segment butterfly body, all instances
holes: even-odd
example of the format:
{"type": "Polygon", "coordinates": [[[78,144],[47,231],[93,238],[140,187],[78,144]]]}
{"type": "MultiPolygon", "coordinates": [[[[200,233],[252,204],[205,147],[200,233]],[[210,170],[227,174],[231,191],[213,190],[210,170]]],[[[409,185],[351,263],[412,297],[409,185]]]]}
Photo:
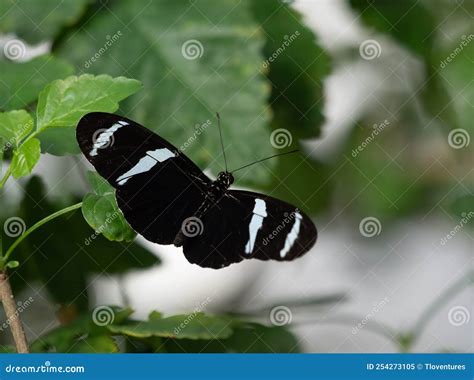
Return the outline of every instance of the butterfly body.
{"type": "MultiPolygon", "coordinates": [[[[204,200],[195,213],[188,218],[193,219],[200,220],[211,207],[219,202],[221,198],[225,195],[227,191],[234,181],[234,178],[231,173],[225,171],[219,173],[217,179],[209,184],[206,192],[204,195],[204,200]]],[[[182,246],[186,237],[184,230],[186,229],[186,225],[183,225],[174,239],[173,244],[177,247],[182,246]]]]}
{"type": "Polygon", "coordinates": [[[148,240],[160,244],[173,244],[183,248],[183,252],[188,261],[202,267],[218,269],[248,259],[290,261],[305,254],[316,243],[317,231],[310,218],[294,206],[266,195],[248,191],[234,190],[230,188],[234,180],[232,172],[222,171],[214,182],[186,156],[166,140],[135,122],[118,115],[97,112],[85,115],[77,126],[76,137],[83,154],[95,168],[116,190],[117,204],[131,227],[148,240]]]}

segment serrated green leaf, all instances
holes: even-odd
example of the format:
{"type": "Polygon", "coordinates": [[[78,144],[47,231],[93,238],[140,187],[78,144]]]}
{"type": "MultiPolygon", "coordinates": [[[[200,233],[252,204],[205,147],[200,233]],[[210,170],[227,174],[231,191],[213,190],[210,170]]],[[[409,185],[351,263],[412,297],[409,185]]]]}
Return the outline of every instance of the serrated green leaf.
{"type": "Polygon", "coordinates": [[[0,83],[0,109],[7,110],[17,109],[26,107],[37,99],[40,92],[47,84],[56,79],[64,78],[73,73],[73,67],[64,61],[49,55],[44,55],[23,63],[19,63],[0,60],[0,72],[2,76],[0,83]]]}
{"type": "Polygon", "coordinates": [[[180,339],[210,339],[227,338],[232,334],[231,323],[231,318],[224,316],[210,316],[203,313],[195,313],[187,315],[178,315],[165,318],[160,318],[156,315],[147,321],[135,322],[130,322],[120,325],[115,324],[107,326],[111,332],[139,338],[160,337],[164,337],[180,339]]]}
{"type": "Polygon", "coordinates": [[[417,0],[405,0],[401,2],[378,0],[350,0],[349,2],[354,9],[359,12],[362,19],[366,24],[380,32],[384,32],[389,34],[414,52],[424,56],[428,56],[432,47],[434,36],[433,31],[436,27],[433,17],[428,8],[423,5],[423,3],[417,0]]]}
{"type": "Polygon", "coordinates": [[[37,138],[32,138],[25,142],[18,148],[14,150],[13,154],[13,158],[11,162],[11,173],[15,178],[19,178],[30,174],[34,167],[37,163],[39,161],[41,152],[40,142],[37,138]]]}
{"type": "Polygon", "coordinates": [[[323,114],[323,81],[329,73],[330,67],[330,60],[325,51],[318,45],[316,37],[312,31],[303,23],[299,14],[287,4],[278,0],[261,0],[251,2],[252,11],[264,30],[267,37],[264,49],[264,60],[262,64],[272,85],[272,93],[269,101],[273,114],[273,128],[285,128],[291,131],[294,139],[298,137],[306,138],[319,136],[321,125],[324,119],[323,114]]]}
{"type": "Polygon", "coordinates": [[[44,0],[40,1],[32,0],[0,0],[0,13],[2,16],[2,21],[0,25],[0,32],[7,34],[12,33],[32,43],[36,43],[50,39],[56,35],[62,27],[73,24],[84,11],[88,0],[63,1],[59,2],[55,0],[44,0]]]}
{"type": "Polygon", "coordinates": [[[112,322],[121,323],[127,319],[133,312],[130,308],[122,309],[118,307],[110,306],[98,306],[93,310],[79,316],[78,318],[68,325],[57,327],[33,342],[32,347],[32,352],[41,352],[54,350],[61,353],[74,352],[117,352],[118,349],[107,328],[107,324],[112,322]]]}
{"type": "MultiPolygon", "coordinates": [[[[246,164],[253,159],[274,154],[275,150],[270,143],[270,132],[268,128],[269,115],[266,104],[270,86],[260,69],[264,58],[261,53],[264,37],[258,24],[253,19],[247,0],[237,4],[230,0],[216,2],[208,0],[196,2],[159,0],[148,3],[145,7],[137,2],[113,2],[85,22],[80,30],[73,32],[59,42],[57,51],[62,56],[73,61],[77,67],[88,72],[121,75],[125,66],[128,75],[142,81],[145,87],[139,96],[124,103],[123,108],[129,117],[154,130],[174,144],[179,147],[192,139],[198,140],[186,147],[186,153],[202,168],[209,166],[214,173],[223,169],[223,162],[215,116],[216,111],[220,111],[228,163],[233,168],[246,164]],[[107,38],[91,40],[90,36],[105,36],[122,30],[121,35],[107,49],[103,49],[107,38]],[[208,119],[211,125],[196,136],[195,124],[205,124],[208,119]],[[93,63],[91,59],[101,48],[105,51],[93,63]],[[120,19],[130,21],[125,32],[120,19]],[[110,18],[110,11],[117,16],[110,18]]],[[[268,181],[270,174],[263,166],[256,165],[248,170],[261,184],[268,181]]],[[[267,162],[270,167],[275,163],[267,162]]]]}
{"type": "Polygon", "coordinates": [[[235,319],[232,324],[233,334],[229,337],[225,339],[210,340],[169,339],[164,342],[160,342],[158,347],[167,352],[180,353],[294,353],[301,352],[301,348],[298,341],[297,337],[284,327],[272,326],[270,327],[255,323],[246,323],[235,319]]]}
{"type": "Polygon", "coordinates": [[[39,95],[37,110],[37,129],[41,131],[46,128],[51,127],[71,127],[75,126],[81,117],[86,113],[95,111],[110,112],[115,112],[118,108],[118,102],[138,91],[142,87],[139,81],[122,77],[113,78],[107,75],[94,76],[87,74],[79,76],[73,76],[69,77],[64,80],[57,80],[48,85],[39,95]]]}
{"type": "Polygon", "coordinates": [[[30,114],[24,110],[17,110],[8,112],[0,113],[0,138],[2,138],[8,146],[17,147],[20,141],[28,135],[33,129],[33,120],[30,114]]]}
{"type": "Polygon", "coordinates": [[[96,172],[89,172],[88,177],[96,193],[95,194],[89,193],[84,197],[82,207],[82,212],[85,219],[92,228],[98,233],[102,234],[108,239],[112,241],[133,241],[136,236],[135,231],[131,228],[118,207],[115,195],[115,190],[102,178],[96,172]]]}

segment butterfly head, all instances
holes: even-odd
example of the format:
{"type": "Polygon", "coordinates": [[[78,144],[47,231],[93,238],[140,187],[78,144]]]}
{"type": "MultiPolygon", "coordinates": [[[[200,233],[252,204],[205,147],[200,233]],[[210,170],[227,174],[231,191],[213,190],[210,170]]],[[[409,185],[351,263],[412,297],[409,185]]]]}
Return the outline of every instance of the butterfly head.
{"type": "Polygon", "coordinates": [[[220,172],[217,177],[217,182],[218,182],[223,185],[227,188],[234,182],[234,178],[232,174],[230,172],[224,171],[222,172],[220,172]]]}

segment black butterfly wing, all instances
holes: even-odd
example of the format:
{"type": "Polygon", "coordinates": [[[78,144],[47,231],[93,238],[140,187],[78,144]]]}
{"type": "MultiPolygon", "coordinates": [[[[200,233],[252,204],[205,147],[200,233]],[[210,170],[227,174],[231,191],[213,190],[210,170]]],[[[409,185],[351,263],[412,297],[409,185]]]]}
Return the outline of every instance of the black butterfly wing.
{"type": "Polygon", "coordinates": [[[210,181],[196,165],[174,146],[154,133],[131,120],[117,115],[105,113],[89,113],[82,118],[77,126],[76,135],[81,150],[100,175],[106,179],[115,188],[118,205],[132,228],[148,240],[161,244],[171,244],[179,230],[184,219],[193,215],[204,199],[206,188],[210,181]]]}
{"type": "Polygon", "coordinates": [[[183,246],[184,254],[189,261],[203,267],[220,268],[251,258],[262,260],[290,261],[306,253],[315,244],[317,237],[317,230],[310,218],[293,206],[287,203],[265,195],[246,191],[229,191],[201,217],[202,230],[200,235],[186,239],[183,246]]]}

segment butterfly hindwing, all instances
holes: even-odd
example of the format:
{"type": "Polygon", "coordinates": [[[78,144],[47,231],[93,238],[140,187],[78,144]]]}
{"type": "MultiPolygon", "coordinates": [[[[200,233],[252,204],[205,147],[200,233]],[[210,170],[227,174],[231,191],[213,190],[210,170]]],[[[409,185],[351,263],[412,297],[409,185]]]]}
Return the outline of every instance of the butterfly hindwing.
{"type": "Polygon", "coordinates": [[[171,144],[154,133],[135,122],[117,115],[105,113],[91,113],[84,116],[78,124],[76,135],[81,150],[100,175],[104,177],[115,188],[118,204],[128,222],[139,233],[152,242],[163,244],[171,244],[179,230],[184,219],[192,215],[204,200],[206,186],[211,182],[195,164],[171,144]]]}
{"type": "Polygon", "coordinates": [[[293,206],[287,203],[265,195],[246,191],[228,191],[221,199],[203,215],[201,220],[202,230],[198,236],[188,238],[185,242],[183,247],[186,258],[191,262],[204,267],[219,268],[247,259],[254,258],[262,260],[290,261],[306,253],[315,243],[317,236],[317,231],[310,218],[293,206]]]}

